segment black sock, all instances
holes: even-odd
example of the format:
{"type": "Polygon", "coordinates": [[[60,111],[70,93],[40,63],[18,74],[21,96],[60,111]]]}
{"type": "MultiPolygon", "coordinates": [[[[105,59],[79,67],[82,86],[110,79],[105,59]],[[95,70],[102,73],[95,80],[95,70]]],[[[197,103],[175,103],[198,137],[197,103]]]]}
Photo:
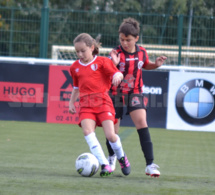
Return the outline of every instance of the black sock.
{"type": "Polygon", "coordinates": [[[108,150],[109,156],[111,156],[115,154],[107,138],[106,140],[106,145],[108,150]]]}
{"type": "Polygon", "coordinates": [[[142,128],[137,130],[137,131],[139,135],[140,143],[142,150],[143,151],[146,162],[146,166],[147,165],[153,164],[152,163],[154,159],[153,154],[153,145],[151,141],[150,133],[149,132],[148,127],[144,128],[142,128]]]}

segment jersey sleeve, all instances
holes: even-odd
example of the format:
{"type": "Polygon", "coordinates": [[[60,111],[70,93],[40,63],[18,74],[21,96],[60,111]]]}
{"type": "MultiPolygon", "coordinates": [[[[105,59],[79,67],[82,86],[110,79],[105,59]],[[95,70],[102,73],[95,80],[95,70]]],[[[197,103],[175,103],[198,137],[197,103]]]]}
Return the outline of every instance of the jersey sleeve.
{"type": "Polygon", "coordinates": [[[78,87],[78,79],[74,69],[74,67],[72,64],[70,68],[70,73],[73,80],[73,87],[77,89],[78,87]]]}
{"type": "Polygon", "coordinates": [[[103,68],[106,74],[111,77],[117,72],[120,72],[114,64],[111,59],[110,59],[106,57],[104,57],[103,60],[104,64],[103,62],[103,68]]]}
{"type": "Polygon", "coordinates": [[[145,60],[143,65],[142,68],[144,68],[149,62],[149,58],[147,52],[145,48],[141,48],[144,54],[144,56],[145,60]]]}

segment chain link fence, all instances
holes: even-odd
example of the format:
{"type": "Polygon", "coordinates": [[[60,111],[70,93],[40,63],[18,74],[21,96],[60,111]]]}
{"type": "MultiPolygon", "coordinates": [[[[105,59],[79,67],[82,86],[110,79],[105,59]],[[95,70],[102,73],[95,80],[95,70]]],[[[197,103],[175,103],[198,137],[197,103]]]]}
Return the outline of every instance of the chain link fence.
{"type": "Polygon", "coordinates": [[[113,48],[119,44],[118,35],[118,28],[124,18],[132,17],[138,20],[141,26],[140,38],[138,43],[144,46],[147,50],[152,61],[159,55],[166,55],[168,58],[165,65],[179,65],[196,66],[215,67],[215,20],[213,17],[197,16],[190,17],[182,15],[178,16],[153,14],[133,13],[105,12],[93,12],[69,10],[62,10],[46,9],[38,10],[34,8],[30,9],[24,9],[4,7],[0,7],[0,56],[23,57],[45,58],[52,59],[52,46],[72,46],[73,39],[80,33],[85,32],[91,34],[94,38],[98,38],[101,43],[104,50],[113,48]]]}

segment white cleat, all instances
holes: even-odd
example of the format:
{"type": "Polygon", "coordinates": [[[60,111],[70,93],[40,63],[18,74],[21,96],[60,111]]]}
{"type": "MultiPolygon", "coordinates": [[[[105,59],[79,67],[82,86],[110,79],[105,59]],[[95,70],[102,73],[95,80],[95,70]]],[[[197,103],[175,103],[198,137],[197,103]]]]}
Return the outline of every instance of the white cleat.
{"type": "Polygon", "coordinates": [[[159,166],[153,163],[152,164],[147,166],[145,170],[146,175],[150,175],[152,177],[159,177],[160,176],[160,172],[158,170],[159,166]]]}
{"type": "Polygon", "coordinates": [[[107,156],[109,157],[107,159],[112,170],[114,171],[116,167],[116,161],[117,159],[115,154],[111,156],[107,156]]]}

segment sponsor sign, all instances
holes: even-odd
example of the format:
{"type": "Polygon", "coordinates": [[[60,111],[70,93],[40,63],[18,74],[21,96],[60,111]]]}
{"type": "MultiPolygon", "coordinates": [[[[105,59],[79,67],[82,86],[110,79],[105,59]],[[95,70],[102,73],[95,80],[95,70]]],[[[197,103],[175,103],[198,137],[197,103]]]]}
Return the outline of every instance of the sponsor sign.
{"type": "Polygon", "coordinates": [[[213,74],[203,73],[195,73],[175,72],[171,72],[170,75],[169,90],[168,113],[167,128],[170,129],[194,130],[201,131],[215,131],[215,78],[213,74]]]}
{"type": "Polygon", "coordinates": [[[0,62],[0,120],[8,120],[29,121],[46,122],[47,97],[47,92],[48,74],[49,66],[40,64],[30,65],[18,63],[19,64],[13,63],[8,63],[0,62]]]}
{"type": "Polygon", "coordinates": [[[13,82],[6,82],[0,81],[0,101],[11,102],[15,102],[34,103],[43,103],[44,101],[44,84],[27,83],[13,82]]]}
{"type": "MultiPolygon", "coordinates": [[[[41,65],[37,64],[33,65],[6,63],[8,64],[0,64],[0,119],[3,120],[36,121],[41,122],[60,123],[77,124],[79,120],[78,111],[78,102],[76,103],[77,113],[73,115],[69,113],[69,102],[72,90],[72,79],[69,72],[69,66],[41,65]]],[[[166,109],[168,78],[169,73],[150,71],[143,71],[143,80],[144,84],[143,89],[145,95],[144,102],[148,104],[147,117],[147,122],[150,127],[157,127],[166,128],[166,109]]],[[[123,126],[134,126],[129,115],[124,114],[121,124],[123,126]]],[[[133,104],[138,104],[138,100],[133,98],[133,104]]],[[[96,64],[91,68],[96,69],[96,64]]],[[[126,107],[123,112],[126,113],[126,107]]],[[[140,68],[141,64],[139,64],[140,68]]]]}
{"type": "MultiPolygon", "coordinates": [[[[72,89],[72,78],[70,75],[69,70],[70,66],[56,66],[53,65],[49,66],[49,78],[48,93],[47,114],[47,120],[45,121],[52,123],[60,123],[77,124],[79,120],[78,113],[73,115],[69,113],[69,102],[71,95],[72,89]]],[[[77,107],[77,112],[78,110],[78,101],[76,105],[77,107]]]]}

